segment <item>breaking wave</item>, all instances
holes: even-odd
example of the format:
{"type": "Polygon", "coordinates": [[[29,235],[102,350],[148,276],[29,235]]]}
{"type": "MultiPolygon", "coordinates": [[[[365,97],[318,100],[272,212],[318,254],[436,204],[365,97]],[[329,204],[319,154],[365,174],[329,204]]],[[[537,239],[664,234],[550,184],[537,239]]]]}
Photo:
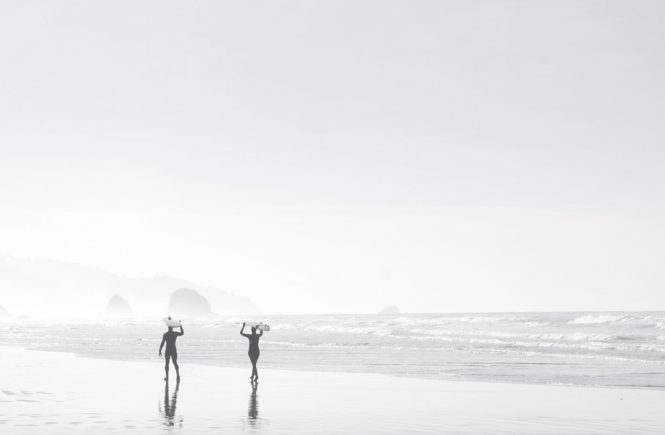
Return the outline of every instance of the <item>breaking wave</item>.
{"type": "MultiPolygon", "coordinates": [[[[665,389],[665,312],[591,312],[587,313],[513,313],[362,315],[275,316],[271,321],[272,330],[261,339],[262,363],[266,367],[291,369],[378,372],[395,375],[447,379],[537,383],[563,383],[580,385],[635,386],[665,389]]],[[[0,343],[105,358],[153,360],[164,327],[159,319],[145,319],[140,321],[120,323],[96,322],[74,322],[68,325],[24,322],[3,325],[0,329],[0,343]]],[[[246,365],[246,340],[238,335],[240,318],[230,317],[191,322],[178,345],[181,362],[242,366],[246,365]]]]}

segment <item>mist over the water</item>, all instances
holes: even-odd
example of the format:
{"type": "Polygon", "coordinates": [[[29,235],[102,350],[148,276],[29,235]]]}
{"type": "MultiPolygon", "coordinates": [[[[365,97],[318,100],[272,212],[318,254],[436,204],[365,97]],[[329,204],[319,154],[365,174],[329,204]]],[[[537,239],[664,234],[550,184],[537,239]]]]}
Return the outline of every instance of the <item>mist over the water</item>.
{"type": "Polygon", "coordinates": [[[258,313],[259,309],[250,299],[219,288],[203,285],[171,276],[157,276],[141,278],[132,278],[118,275],[102,269],[84,265],[46,259],[5,256],[0,257],[0,305],[5,309],[4,319],[21,316],[33,319],[112,319],[116,317],[139,318],[149,316],[163,316],[169,314],[187,317],[203,317],[224,314],[247,314],[258,313]],[[206,307],[196,309],[197,305],[206,307]]]}

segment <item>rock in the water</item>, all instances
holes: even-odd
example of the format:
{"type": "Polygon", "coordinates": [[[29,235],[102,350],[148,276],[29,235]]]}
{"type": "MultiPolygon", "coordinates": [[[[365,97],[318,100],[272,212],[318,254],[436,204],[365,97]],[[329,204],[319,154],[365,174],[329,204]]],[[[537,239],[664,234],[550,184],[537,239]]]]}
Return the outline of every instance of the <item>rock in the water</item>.
{"type": "Polygon", "coordinates": [[[0,320],[8,319],[12,318],[12,315],[1,306],[0,307],[0,320]]]}
{"type": "Polygon", "coordinates": [[[382,309],[378,314],[400,314],[400,311],[397,306],[393,305],[394,306],[387,306],[382,309]]]}
{"type": "Polygon", "coordinates": [[[200,317],[210,315],[212,311],[210,304],[207,299],[195,290],[182,288],[173,292],[170,298],[168,309],[169,314],[181,317],[200,317]]]}
{"type": "Polygon", "coordinates": [[[126,300],[117,294],[115,294],[110,299],[106,309],[106,316],[111,317],[117,318],[122,317],[129,317],[133,316],[133,311],[132,309],[126,300]]]}
{"type": "Polygon", "coordinates": [[[0,303],[13,314],[30,313],[31,318],[50,318],[56,313],[58,318],[96,318],[100,313],[104,316],[104,311],[111,295],[117,293],[130,303],[135,316],[163,317],[170,294],[179,288],[196,289],[207,298],[213,309],[221,314],[258,314],[260,309],[247,298],[216,287],[206,286],[176,277],[162,276],[143,278],[131,278],[117,275],[111,272],[83,265],[46,259],[13,257],[0,254],[0,303]]]}

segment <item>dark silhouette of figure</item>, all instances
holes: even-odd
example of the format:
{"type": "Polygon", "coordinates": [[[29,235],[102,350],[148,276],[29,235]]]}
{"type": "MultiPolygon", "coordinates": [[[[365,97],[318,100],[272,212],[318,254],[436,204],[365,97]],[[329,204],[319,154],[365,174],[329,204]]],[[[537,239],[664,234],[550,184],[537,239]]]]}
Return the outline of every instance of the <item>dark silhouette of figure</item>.
{"type": "Polygon", "coordinates": [[[250,425],[255,425],[259,419],[258,415],[259,413],[258,408],[257,393],[258,383],[252,383],[252,392],[250,395],[248,410],[248,418],[250,425]]]}
{"type": "Polygon", "coordinates": [[[173,331],[173,327],[168,327],[168,331],[163,334],[163,339],[160,345],[159,352],[159,356],[162,357],[162,349],[166,343],[165,356],[165,376],[164,380],[168,382],[169,372],[169,360],[172,360],[177,374],[177,381],[180,382],[179,367],[177,360],[176,338],[185,334],[182,326],[180,326],[180,332],[173,331]]]}
{"type": "Polygon", "coordinates": [[[166,382],[164,391],[164,395],[163,408],[159,409],[161,413],[164,418],[164,426],[171,427],[175,425],[175,421],[174,420],[176,411],[177,403],[177,399],[179,387],[179,382],[177,382],[171,398],[169,400],[169,384],[170,383],[166,382]]]}
{"type": "Polygon", "coordinates": [[[263,331],[259,331],[259,334],[256,333],[257,329],[256,327],[251,327],[252,334],[248,334],[244,333],[244,329],[246,325],[244,322],[240,332],[240,334],[245,337],[249,339],[249,346],[248,355],[252,364],[252,373],[250,378],[251,382],[258,382],[258,374],[256,364],[258,360],[260,354],[259,345],[259,340],[263,333],[263,331]]]}

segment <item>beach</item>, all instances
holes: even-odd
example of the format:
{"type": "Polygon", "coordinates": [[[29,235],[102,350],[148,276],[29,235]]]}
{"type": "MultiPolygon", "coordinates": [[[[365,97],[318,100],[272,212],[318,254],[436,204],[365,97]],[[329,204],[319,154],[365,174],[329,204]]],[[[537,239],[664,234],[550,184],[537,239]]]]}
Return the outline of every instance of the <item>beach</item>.
{"type": "MultiPolygon", "coordinates": [[[[449,313],[382,315],[273,315],[270,320],[272,331],[261,339],[261,367],[265,369],[329,372],[379,373],[394,376],[446,380],[551,385],[564,385],[665,389],[665,312],[583,313],[449,313]]],[[[153,361],[163,333],[161,318],[132,318],[124,320],[45,320],[0,322],[0,344],[35,350],[48,350],[95,358],[142,361],[153,361]]],[[[213,317],[187,321],[187,334],[177,341],[181,363],[243,368],[247,366],[247,339],[239,335],[238,317],[213,317]]]]}
{"type": "Polygon", "coordinates": [[[451,433],[560,434],[661,433],[665,423],[662,407],[665,391],[659,390],[445,381],[396,377],[369,373],[327,373],[308,371],[260,370],[260,380],[255,390],[249,382],[250,369],[230,368],[181,363],[181,383],[172,380],[167,386],[163,379],[163,362],[156,357],[150,361],[123,361],[77,357],[67,353],[31,351],[13,347],[1,347],[0,368],[3,378],[0,394],[0,432],[16,434],[126,433],[149,434],[172,432],[187,434],[227,433],[292,434],[319,433],[451,433]]]}

